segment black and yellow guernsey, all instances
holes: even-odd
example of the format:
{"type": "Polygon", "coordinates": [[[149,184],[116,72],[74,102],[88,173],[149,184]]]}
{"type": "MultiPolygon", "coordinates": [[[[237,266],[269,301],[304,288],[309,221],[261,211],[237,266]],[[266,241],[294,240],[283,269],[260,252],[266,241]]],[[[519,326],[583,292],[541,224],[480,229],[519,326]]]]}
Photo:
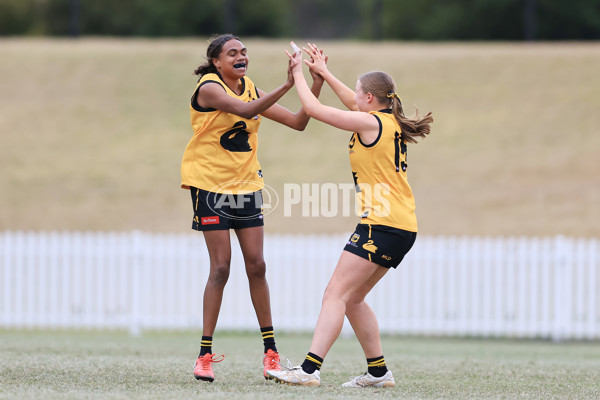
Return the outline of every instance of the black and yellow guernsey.
{"type": "Polygon", "coordinates": [[[253,82],[247,77],[242,78],[243,90],[240,96],[231,90],[216,73],[210,73],[203,76],[198,83],[191,100],[190,107],[191,122],[194,133],[185,150],[181,166],[181,187],[187,189],[194,187],[211,192],[241,194],[258,191],[264,187],[261,168],[257,158],[258,130],[261,120],[261,116],[257,115],[249,119],[211,108],[202,108],[197,104],[196,99],[199,88],[203,85],[211,82],[221,85],[228,95],[245,102],[251,102],[259,97],[258,92],[253,82]]]}
{"type": "Polygon", "coordinates": [[[357,193],[357,200],[362,224],[382,225],[413,232],[417,232],[417,221],[415,211],[415,202],[412,191],[407,179],[407,147],[402,137],[401,128],[390,109],[370,112],[377,118],[379,125],[379,135],[373,143],[368,145],[363,144],[357,132],[353,133],[349,145],[349,156],[355,185],[357,193]]]}

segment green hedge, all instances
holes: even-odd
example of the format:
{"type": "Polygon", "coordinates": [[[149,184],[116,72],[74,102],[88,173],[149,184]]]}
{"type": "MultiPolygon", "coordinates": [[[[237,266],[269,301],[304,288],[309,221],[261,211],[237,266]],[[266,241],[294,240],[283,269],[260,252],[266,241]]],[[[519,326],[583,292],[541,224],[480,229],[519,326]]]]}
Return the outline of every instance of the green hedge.
{"type": "Polygon", "coordinates": [[[52,0],[0,0],[0,35],[48,35],[57,36],[80,35],[145,36],[206,36],[216,33],[233,32],[241,36],[410,40],[522,40],[527,38],[545,40],[600,40],[600,0],[572,0],[568,2],[556,0],[294,0],[52,0]],[[528,5],[535,12],[527,14],[528,5]]]}

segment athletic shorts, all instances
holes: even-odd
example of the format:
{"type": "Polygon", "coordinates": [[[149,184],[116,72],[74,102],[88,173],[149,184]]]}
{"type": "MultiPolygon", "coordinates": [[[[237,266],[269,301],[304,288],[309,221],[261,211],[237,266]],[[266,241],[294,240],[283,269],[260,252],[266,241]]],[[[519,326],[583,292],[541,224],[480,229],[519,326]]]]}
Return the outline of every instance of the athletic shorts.
{"type": "Polygon", "coordinates": [[[193,205],[194,213],[192,229],[199,231],[226,230],[231,229],[239,229],[260,226],[264,225],[262,208],[263,202],[261,190],[252,193],[244,194],[225,194],[210,192],[192,187],[190,189],[193,205]]]}
{"type": "Polygon", "coordinates": [[[344,250],[375,263],[386,268],[395,268],[400,264],[404,257],[412,247],[416,239],[417,233],[381,225],[358,224],[355,231],[351,236],[346,245],[344,250]]]}

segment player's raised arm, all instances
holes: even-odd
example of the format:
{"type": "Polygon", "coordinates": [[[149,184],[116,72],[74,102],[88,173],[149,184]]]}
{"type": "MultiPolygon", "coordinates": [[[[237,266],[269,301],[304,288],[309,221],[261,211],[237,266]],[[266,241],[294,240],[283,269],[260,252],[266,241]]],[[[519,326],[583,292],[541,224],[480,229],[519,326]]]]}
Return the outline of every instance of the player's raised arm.
{"type": "Polygon", "coordinates": [[[289,75],[287,81],[279,87],[268,93],[262,92],[259,98],[250,102],[244,102],[229,96],[221,85],[217,83],[208,83],[200,87],[198,91],[197,102],[200,107],[207,108],[213,108],[249,119],[263,112],[276,103],[293,85],[293,81],[289,75]]]}
{"type": "Polygon", "coordinates": [[[334,76],[327,68],[327,56],[315,44],[307,43],[308,48],[302,48],[312,59],[303,61],[310,68],[311,72],[319,75],[324,79],[347,108],[354,111],[358,110],[355,100],[355,92],[334,76]]]}
{"type": "MultiPolygon", "coordinates": [[[[292,128],[300,131],[304,130],[307,125],[310,118],[302,106],[299,111],[295,113],[284,107],[278,104],[274,104],[263,112],[260,114],[263,116],[292,128]]],[[[310,90],[314,96],[318,98],[320,94],[324,81],[320,75],[310,72],[313,80],[310,90]]],[[[301,50],[292,42],[294,53],[300,54],[301,50]]],[[[292,64],[292,60],[290,60],[288,72],[291,76],[292,64]]],[[[260,95],[262,96],[264,92],[258,89],[260,95]]]]}
{"type": "Polygon", "coordinates": [[[309,116],[318,120],[345,131],[354,132],[360,132],[364,142],[372,142],[378,134],[379,125],[376,119],[368,113],[359,111],[350,111],[342,110],[322,104],[310,91],[302,72],[302,65],[300,62],[301,55],[296,53],[292,55],[288,53],[291,61],[292,71],[298,94],[304,109],[309,116]]]}

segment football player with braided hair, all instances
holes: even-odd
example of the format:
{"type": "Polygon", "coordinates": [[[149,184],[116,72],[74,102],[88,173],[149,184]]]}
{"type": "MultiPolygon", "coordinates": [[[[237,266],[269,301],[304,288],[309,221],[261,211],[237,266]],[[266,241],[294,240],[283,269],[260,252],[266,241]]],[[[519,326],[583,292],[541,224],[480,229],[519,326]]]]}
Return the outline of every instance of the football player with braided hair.
{"type": "MultiPolygon", "coordinates": [[[[211,38],[206,53],[206,61],[194,71],[200,77],[191,98],[190,111],[193,135],[185,150],[181,166],[181,186],[190,190],[194,214],[192,229],[203,232],[210,259],[210,270],[203,294],[203,320],[201,345],[193,375],[199,380],[212,382],[215,378],[212,364],[223,360],[224,356],[218,356],[212,351],[213,337],[219,314],[225,286],[229,276],[231,256],[230,229],[235,231],[243,254],[252,303],[256,313],[264,344],[263,375],[268,380],[266,371],[280,369],[271,313],[269,289],[265,274],[266,267],[263,255],[264,226],[262,207],[262,191],[264,187],[262,170],[257,158],[258,130],[263,116],[296,130],[304,130],[310,118],[301,108],[296,114],[276,102],[295,84],[288,63],[287,80],[280,86],[268,93],[258,89],[246,74],[249,67],[248,50],[239,38],[230,33],[211,38]]],[[[314,73],[311,93],[318,97],[324,80],[314,73]]]]}

